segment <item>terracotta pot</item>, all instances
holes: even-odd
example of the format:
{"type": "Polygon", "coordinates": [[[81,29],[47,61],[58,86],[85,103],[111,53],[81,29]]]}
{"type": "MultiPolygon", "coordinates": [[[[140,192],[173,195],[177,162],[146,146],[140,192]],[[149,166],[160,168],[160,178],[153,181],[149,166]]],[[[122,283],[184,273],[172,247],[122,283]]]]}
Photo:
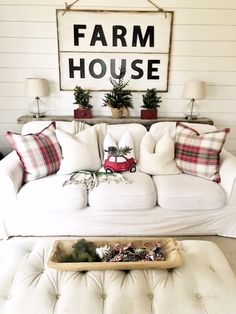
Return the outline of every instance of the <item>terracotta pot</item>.
{"type": "Polygon", "coordinates": [[[74,118],[77,119],[88,119],[92,118],[92,113],[91,109],[85,109],[77,108],[79,109],[75,109],[74,112],[74,118]]]}
{"type": "Polygon", "coordinates": [[[141,112],[141,119],[157,119],[158,115],[158,110],[156,109],[142,109],[141,112]]]}

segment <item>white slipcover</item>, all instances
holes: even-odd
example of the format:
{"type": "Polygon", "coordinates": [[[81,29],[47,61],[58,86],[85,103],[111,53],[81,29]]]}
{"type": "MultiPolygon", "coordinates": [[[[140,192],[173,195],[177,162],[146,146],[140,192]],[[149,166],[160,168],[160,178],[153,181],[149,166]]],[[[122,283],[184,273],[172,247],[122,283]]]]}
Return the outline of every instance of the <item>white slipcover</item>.
{"type": "MultiPolygon", "coordinates": [[[[236,237],[236,157],[224,150],[221,155],[220,171],[221,181],[210,200],[211,209],[203,208],[199,201],[199,207],[192,210],[194,201],[180,187],[183,203],[173,208],[161,208],[158,203],[151,208],[142,206],[127,210],[128,206],[113,209],[116,205],[111,202],[109,207],[104,199],[102,208],[87,206],[87,198],[77,186],[66,187],[67,191],[61,191],[63,180],[59,175],[56,183],[53,178],[47,177],[38,182],[33,183],[33,185],[22,186],[23,172],[22,166],[17,155],[13,152],[0,161],[0,186],[1,196],[0,217],[0,238],[18,235],[34,236],[47,235],[75,235],[82,236],[115,235],[119,236],[166,235],[198,235],[202,234],[209,235],[216,234],[231,237],[236,237]],[[220,208],[216,207],[219,201],[223,203],[222,190],[225,195],[225,204],[220,208]],[[19,211],[18,201],[22,205],[19,211]]],[[[107,131],[117,140],[128,129],[132,134],[135,140],[135,147],[138,156],[140,141],[146,130],[142,125],[124,125],[98,126],[99,147],[107,131]]],[[[168,131],[172,135],[175,129],[175,122],[153,124],[151,128],[154,132],[153,137],[158,136],[168,131]]],[[[24,125],[23,131],[26,133],[39,131],[51,121],[35,121],[24,125]]],[[[71,133],[75,133],[75,125],[68,122],[56,122],[57,126],[71,133]]],[[[190,124],[199,131],[210,131],[216,128],[213,126],[190,124]]],[[[145,191],[146,178],[139,187],[140,195],[145,191]]],[[[122,194],[117,196],[116,200],[120,206],[122,194]]],[[[166,200],[172,197],[170,193],[165,196],[166,200]]],[[[202,185],[199,180],[196,190],[202,185]]],[[[174,201],[171,206],[176,206],[178,202],[174,201]]],[[[134,200],[139,206],[138,197],[134,200]]],[[[189,182],[188,188],[190,188],[193,181],[189,182]]],[[[203,199],[206,195],[206,191],[203,191],[203,199]]],[[[167,192],[169,187],[162,190],[167,192]]],[[[159,194],[157,185],[157,199],[159,194]]],[[[206,180],[206,184],[212,184],[206,180]]],[[[156,190],[154,194],[156,200],[156,190]]],[[[98,193],[98,202],[100,197],[98,193]]],[[[179,182],[175,184],[183,184],[179,182]]]]}

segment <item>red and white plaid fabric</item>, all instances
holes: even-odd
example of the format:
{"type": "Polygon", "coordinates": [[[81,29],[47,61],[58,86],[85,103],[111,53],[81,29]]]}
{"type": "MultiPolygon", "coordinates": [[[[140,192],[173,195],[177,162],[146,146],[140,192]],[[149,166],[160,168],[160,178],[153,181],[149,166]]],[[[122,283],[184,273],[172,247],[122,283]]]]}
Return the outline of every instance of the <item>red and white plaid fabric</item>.
{"type": "Polygon", "coordinates": [[[190,174],[205,178],[214,181],[218,183],[220,182],[219,169],[220,153],[225,142],[226,137],[230,130],[229,128],[223,129],[223,130],[200,134],[195,130],[191,128],[180,122],[176,126],[175,153],[175,161],[178,168],[184,173],[190,174]]]}
{"type": "Polygon", "coordinates": [[[55,132],[55,125],[56,124],[52,123],[40,132],[35,134],[22,135],[8,131],[6,136],[14,149],[17,153],[24,167],[24,181],[26,182],[34,180],[54,173],[58,171],[62,159],[62,155],[60,146],[57,140],[55,132]]]}

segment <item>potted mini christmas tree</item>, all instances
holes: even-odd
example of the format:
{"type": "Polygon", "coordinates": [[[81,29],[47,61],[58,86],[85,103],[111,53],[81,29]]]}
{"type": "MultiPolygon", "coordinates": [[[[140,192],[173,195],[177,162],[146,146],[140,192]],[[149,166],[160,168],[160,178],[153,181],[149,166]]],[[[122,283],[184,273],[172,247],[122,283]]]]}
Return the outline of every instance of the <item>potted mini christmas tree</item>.
{"type": "Polygon", "coordinates": [[[128,84],[128,82],[124,82],[124,78],[125,70],[121,68],[120,73],[118,80],[111,78],[110,77],[110,81],[113,87],[112,91],[107,93],[104,95],[103,104],[104,106],[108,106],[111,108],[112,116],[115,118],[129,117],[129,108],[133,108],[131,91],[125,88],[128,84]]]}
{"type": "Polygon", "coordinates": [[[158,112],[157,108],[161,106],[158,104],[162,102],[161,97],[162,96],[157,96],[157,90],[154,88],[150,89],[147,89],[146,93],[142,95],[143,99],[143,103],[144,105],[140,107],[146,108],[142,110],[141,111],[141,119],[157,119],[158,113],[158,112]]]}
{"type": "Polygon", "coordinates": [[[75,119],[88,118],[92,118],[92,113],[91,108],[93,107],[90,103],[90,97],[91,99],[90,92],[90,91],[84,89],[79,86],[75,86],[74,93],[75,102],[73,103],[78,105],[78,108],[74,110],[74,117],[75,119]]]}

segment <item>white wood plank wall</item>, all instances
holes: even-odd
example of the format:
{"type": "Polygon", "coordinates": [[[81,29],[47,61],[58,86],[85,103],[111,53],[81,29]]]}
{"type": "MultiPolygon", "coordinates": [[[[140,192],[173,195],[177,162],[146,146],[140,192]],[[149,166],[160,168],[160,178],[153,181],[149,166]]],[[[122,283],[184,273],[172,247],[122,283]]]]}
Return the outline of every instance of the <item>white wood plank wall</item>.
{"type": "MultiPolygon", "coordinates": [[[[199,102],[202,108],[202,115],[212,118],[218,128],[227,126],[231,128],[231,132],[226,144],[228,150],[236,155],[236,0],[155,0],[158,6],[174,11],[174,19],[169,88],[169,93],[162,93],[163,101],[160,111],[160,116],[182,116],[182,110],[187,101],[181,97],[184,83],[188,79],[197,79],[207,81],[207,98],[199,102]]],[[[5,154],[11,150],[5,138],[6,130],[20,131],[22,126],[17,124],[17,117],[27,113],[27,107],[31,100],[24,95],[24,83],[26,77],[42,77],[49,80],[51,93],[49,97],[45,99],[50,108],[49,114],[72,114],[74,108],[73,103],[73,92],[59,92],[56,25],[56,18],[55,9],[64,8],[64,0],[0,0],[0,150],[5,154]]],[[[147,0],[80,0],[76,7],[85,8],[112,8],[141,9],[145,8],[154,9],[147,0]]],[[[94,114],[110,114],[109,110],[101,107],[102,103],[103,93],[93,93],[94,114]]],[[[141,93],[134,93],[135,108],[131,113],[138,116],[142,102],[141,93]]]]}

